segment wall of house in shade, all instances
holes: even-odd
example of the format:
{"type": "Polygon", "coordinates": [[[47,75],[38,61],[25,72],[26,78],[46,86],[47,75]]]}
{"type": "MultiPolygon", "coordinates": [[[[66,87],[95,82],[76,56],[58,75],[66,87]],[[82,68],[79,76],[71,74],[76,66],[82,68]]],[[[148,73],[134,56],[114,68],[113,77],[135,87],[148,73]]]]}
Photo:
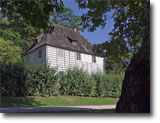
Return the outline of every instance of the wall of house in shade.
{"type": "Polygon", "coordinates": [[[34,64],[32,65],[37,64],[45,64],[46,62],[46,46],[42,46],[44,47],[39,48],[36,50],[26,55],[24,59],[31,64],[34,64]],[[39,57],[40,50],[39,52],[40,49],[41,51],[41,57],[39,57]]]}
{"type": "Polygon", "coordinates": [[[81,56],[80,60],[77,60],[77,52],[64,49],[54,47],[50,46],[44,46],[32,52],[25,56],[26,60],[30,62],[28,63],[35,64],[43,64],[47,63],[51,68],[55,68],[59,71],[65,71],[70,68],[70,69],[74,69],[72,68],[76,67],[80,69],[82,68],[82,69],[90,74],[93,73],[99,72],[103,72],[104,70],[104,61],[103,63],[104,58],[96,56],[96,63],[92,62],[92,55],[81,53],[80,52],[81,56]],[[41,57],[39,57],[39,56],[41,52],[41,57]]]}

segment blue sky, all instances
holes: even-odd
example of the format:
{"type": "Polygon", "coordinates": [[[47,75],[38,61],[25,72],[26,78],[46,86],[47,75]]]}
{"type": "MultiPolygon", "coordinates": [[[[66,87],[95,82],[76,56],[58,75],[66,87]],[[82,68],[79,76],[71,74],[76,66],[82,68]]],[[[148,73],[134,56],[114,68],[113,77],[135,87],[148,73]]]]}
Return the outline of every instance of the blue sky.
{"type": "MultiPolygon", "coordinates": [[[[96,44],[104,42],[107,40],[109,40],[110,36],[108,34],[113,28],[114,22],[112,18],[111,19],[112,13],[112,12],[108,13],[107,14],[107,18],[108,16],[106,27],[105,25],[104,29],[102,29],[99,27],[93,32],[88,32],[87,29],[83,32],[80,32],[81,34],[82,35],[89,41],[93,44],[96,44]]],[[[75,0],[63,0],[65,6],[71,8],[73,11],[75,15],[79,15],[80,16],[88,11],[86,10],[88,9],[80,9],[79,10],[78,5],[79,4],[75,3],[75,0]]]]}

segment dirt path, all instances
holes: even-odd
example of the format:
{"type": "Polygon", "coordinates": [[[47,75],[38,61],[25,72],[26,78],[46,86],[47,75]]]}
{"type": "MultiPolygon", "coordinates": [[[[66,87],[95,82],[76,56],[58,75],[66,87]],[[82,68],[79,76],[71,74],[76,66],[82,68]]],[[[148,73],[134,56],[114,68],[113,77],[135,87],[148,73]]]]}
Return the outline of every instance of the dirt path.
{"type": "Polygon", "coordinates": [[[103,105],[99,106],[71,106],[55,107],[21,107],[5,108],[0,108],[0,112],[3,113],[8,113],[23,112],[54,112],[69,111],[74,111],[89,110],[93,110],[108,109],[115,109],[115,105],[103,105]]]}

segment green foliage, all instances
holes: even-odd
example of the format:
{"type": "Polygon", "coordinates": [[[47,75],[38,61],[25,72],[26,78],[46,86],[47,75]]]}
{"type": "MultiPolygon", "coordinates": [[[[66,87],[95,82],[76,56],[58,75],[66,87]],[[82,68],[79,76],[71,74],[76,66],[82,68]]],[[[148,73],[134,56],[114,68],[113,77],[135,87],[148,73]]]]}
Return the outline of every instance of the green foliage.
{"type": "MultiPolygon", "coordinates": [[[[99,1],[94,0],[96,1],[85,0],[87,1],[76,0],[78,4],[81,9],[88,9],[87,13],[82,15],[83,26],[84,28],[88,28],[88,30],[93,31],[99,26],[104,27],[106,23],[107,20],[106,15],[107,12],[113,12],[113,17],[115,24],[114,23],[114,28],[111,32],[110,34],[112,37],[111,41],[115,42],[116,43],[112,46],[116,52],[116,50],[123,52],[121,50],[123,49],[123,45],[132,53],[134,54],[138,50],[141,45],[142,40],[144,33],[145,23],[144,23],[146,19],[146,13],[149,6],[149,1],[132,1],[128,0],[122,1],[99,1]],[[118,48],[118,47],[122,47],[122,48],[118,48]],[[118,45],[115,44],[117,43],[118,45]]],[[[125,54],[127,53],[126,51],[125,54]]]]}
{"type": "Polygon", "coordinates": [[[36,66],[30,66],[28,73],[26,82],[27,94],[32,96],[33,95],[50,96],[56,95],[58,94],[58,90],[59,88],[57,75],[54,74],[56,74],[56,70],[52,69],[51,69],[47,66],[43,65],[40,65],[36,66]]]}
{"type": "Polygon", "coordinates": [[[114,27],[112,31],[110,33],[111,39],[101,44],[95,45],[94,46],[93,50],[96,55],[98,55],[109,58],[110,60],[110,66],[114,67],[114,64],[117,64],[117,66],[124,66],[123,63],[126,60],[130,60],[133,55],[138,52],[138,51],[141,46],[145,28],[145,21],[147,16],[146,14],[150,4],[149,1],[132,1],[128,0],[122,1],[117,1],[105,0],[107,1],[95,0],[94,1],[88,0],[84,1],[80,0],[76,0],[80,9],[88,9],[87,13],[83,14],[82,17],[82,23],[83,27],[88,29],[90,31],[94,31],[98,27],[102,27],[102,28],[106,25],[107,21],[106,17],[108,12],[112,12],[113,14],[112,16],[114,20],[114,27]]]}
{"type": "Polygon", "coordinates": [[[92,96],[94,95],[95,83],[89,75],[81,70],[79,70],[75,68],[76,69],[70,70],[69,69],[66,73],[62,73],[60,76],[60,85],[61,85],[60,89],[60,93],[63,95],[67,95],[82,96],[92,96]]]}
{"type": "Polygon", "coordinates": [[[105,96],[105,91],[106,89],[104,85],[107,83],[104,82],[104,78],[102,74],[97,74],[93,75],[94,79],[96,82],[96,86],[95,93],[96,95],[94,96],[100,97],[98,96],[103,97],[105,96]]]}
{"type": "Polygon", "coordinates": [[[53,23],[62,25],[66,27],[75,28],[76,28],[81,31],[83,31],[82,24],[81,26],[82,21],[80,16],[74,15],[73,10],[72,12],[71,8],[69,8],[63,7],[63,10],[57,13],[56,12],[52,13],[50,19],[51,17],[50,21],[51,25],[53,23]]]}
{"type": "Polygon", "coordinates": [[[0,78],[1,82],[0,80],[1,88],[0,95],[5,96],[25,96],[26,94],[26,89],[25,82],[27,78],[26,77],[28,73],[27,73],[25,64],[21,63],[15,64],[1,64],[0,62],[0,78]]]}
{"type": "Polygon", "coordinates": [[[115,61],[109,58],[108,58],[105,63],[105,67],[106,73],[119,74],[126,71],[126,70],[128,66],[130,61],[128,60],[124,60],[115,62],[115,61]]]}
{"type": "Polygon", "coordinates": [[[114,97],[119,97],[121,95],[122,83],[122,82],[124,78],[124,73],[120,73],[122,74],[104,74],[104,80],[105,86],[104,84],[105,88],[105,95],[103,96],[114,97]]]}
{"type": "Polygon", "coordinates": [[[104,73],[106,74],[101,75],[103,74],[97,74],[93,76],[95,80],[96,84],[96,88],[95,90],[96,96],[105,97],[119,97],[121,93],[122,83],[124,76],[124,74],[123,73],[119,74],[108,74],[104,73]]]}
{"type": "Polygon", "coordinates": [[[19,47],[14,45],[13,42],[9,41],[10,40],[5,40],[1,38],[0,39],[0,63],[3,64],[13,64],[17,63],[21,61],[22,49],[19,47]]]}
{"type": "Polygon", "coordinates": [[[41,31],[42,33],[42,30],[36,29],[30,25],[25,22],[23,18],[17,15],[17,18],[15,20],[9,21],[8,19],[4,19],[4,18],[0,20],[0,37],[6,40],[11,40],[15,46],[17,46],[21,47],[23,52],[22,51],[23,55],[30,46],[36,37],[41,31]]]}
{"type": "Polygon", "coordinates": [[[52,69],[45,65],[40,65],[32,66],[26,63],[21,62],[23,63],[14,64],[14,65],[9,64],[9,65],[0,64],[1,88],[1,95],[4,96],[40,96],[51,96],[64,95],[81,96],[112,97],[119,97],[121,92],[122,81],[124,76],[123,74],[115,75],[117,74],[103,74],[89,75],[81,70],[77,69],[69,70],[67,72],[63,73],[64,72],[59,73],[58,74],[56,70],[52,69]]]}
{"type": "Polygon", "coordinates": [[[61,0],[27,0],[22,1],[16,0],[12,0],[8,1],[2,0],[0,3],[0,12],[2,15],[2,17],[5,16],[3,17],[7,16],[9,20],[15,19],[17,15],[19,15],[24,18],[25,22],[26,22],[36,28],[40,29],[44,29],[48,27],[48,26],[50,15],[53,11],[60,12],[62,9],[63,4],[61,0]]]}
{"type": "Polygon", "coordinates": [[[88,11],[88,12],[82,15],[82,24],[84,28],[88,28],[88,31],[92,31],[96,30],[97,27],[100,26],[103,28],[105,26],[107,17],[106,14],[106,12],[110,12],[112,8],[112,6],[111,6],[109,1],[105,0],[86,0],[84,1],[80,0],[76,0],[76,2],[77,2],[80,9],[87,9],[88,11]]]}
{"type": "Polygon", "coordinates": [[[122,48],[121,52],[115,52],[115,50],[113,46],[111,45],[120,45],[118,44],[113,44],[113,42],[104,42],[106,43],[98,44],[94,44],[93,47],[93,52],[98,56],[105,57],[105,69],[107,73],[120,74],[118,73],[125,72],[126,68],[127,69],[129,62],[131,58],[131,55],[127,54],[126,55],[122,54],[124,52],[122,51],[126,49],[124,48],[122,48]]]}
{"type": "MultiPolygon", "coordinates": [[[[46,28],[39,28],[41,29],[32,26],[32,25],[25,20],[23,16],[19,14],[15,14],[14,16],[15,17],[11,19],[3,17],[4,18],[0,18],[0,37],[6,40],[10,40],[12,41],[14,45],[21,47],[23,51],[23,53],[24,55],[26,51],[31,45],[35,39],[41,32],[45,32],[46,28]]],[[[51,16],[49,17],[53,19],[50,19],[50,21],[51,24],[55,23],[72,28],[76,28],[79,30],[83,31],[82,27],[81,26],[81,20],[80,16],[78,16],[74,15],[72,10],[69,8],[67,8],[63,7],[63,11],[58,12],[54,11],[50,14],[51,16]]],[[[2,14],[0,11],[0,16],[2,16],[2,14]]],[[[34,20],[37,21],[37,19],[34,20]]]]}

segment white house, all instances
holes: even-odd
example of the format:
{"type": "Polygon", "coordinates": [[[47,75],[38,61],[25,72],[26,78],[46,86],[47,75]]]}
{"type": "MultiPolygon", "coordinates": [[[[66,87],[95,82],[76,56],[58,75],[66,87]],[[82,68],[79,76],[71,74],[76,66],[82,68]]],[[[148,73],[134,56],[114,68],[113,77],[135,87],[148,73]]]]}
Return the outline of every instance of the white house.
{"type": "Polygon", "coordinates": [[[75,67],[80,68],[84,69],[83,70],[88,72],[89,74],[99,72],[97,71],[103,72],[104,70],[104,58],[100,57],[94,55],[92,51],[92,46],[84,37],[79,34],[79,32],[70,28],[55,24],[54,25],[54,29],[52,33],[42,34],[38,36],[31,46],[27,51],[25,56],[26,60],[32,64],[46,64],[50,65],[50,67],[59,69],[57,70],[60,71],[65,71],[70,68],[71,69],[75,67]]]}

